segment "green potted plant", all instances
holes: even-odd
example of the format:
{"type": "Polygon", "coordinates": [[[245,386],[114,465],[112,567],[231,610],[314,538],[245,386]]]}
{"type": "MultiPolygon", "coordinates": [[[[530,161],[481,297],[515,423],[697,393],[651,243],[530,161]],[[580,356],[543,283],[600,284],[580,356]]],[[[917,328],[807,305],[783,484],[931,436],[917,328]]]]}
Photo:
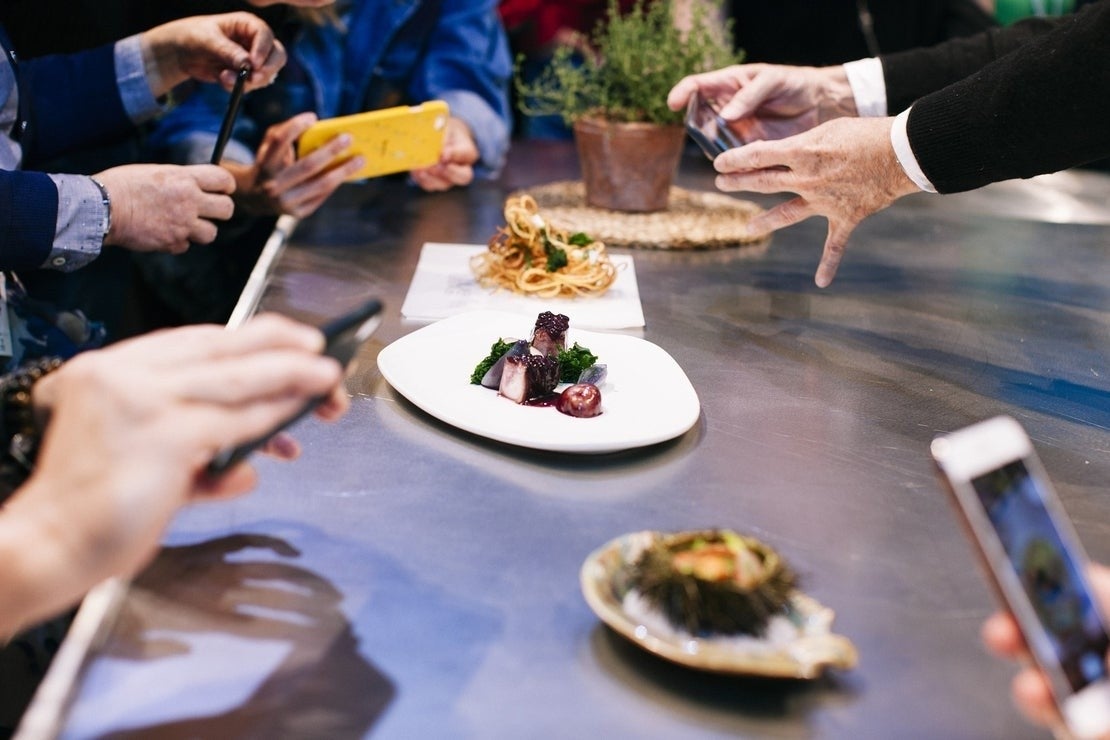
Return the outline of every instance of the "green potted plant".
{"type": "Polygon", "coordinates": [[[607,17],[590,36],[590,50],[584,54],[567,47],[557,49],[545,71],[527,83],[517,73],[516,84],[521,110],[528,115],[558,114],[573,128],[589,205],[613,210],[650,212],[665,208],[684,142],[683,115],[666,108],[667,91],[682,77],[739,62],[743,57],[732,49],[731,21],[721,21],[720,0],[638,0],[630,11],[621,15],[617,1],[610,0],[607,17]],[[675,16],[680,4],[683,18],[675,16]]]}

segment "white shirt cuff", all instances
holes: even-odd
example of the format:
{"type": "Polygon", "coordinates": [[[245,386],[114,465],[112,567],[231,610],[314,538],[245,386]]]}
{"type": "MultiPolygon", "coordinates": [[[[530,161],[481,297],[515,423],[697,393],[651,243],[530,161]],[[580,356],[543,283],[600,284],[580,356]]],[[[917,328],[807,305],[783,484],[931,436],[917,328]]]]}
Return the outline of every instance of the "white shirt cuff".
{"type": "Polygon", "coordinates": [[[908,138],[907,123],[910,109],[907,109],[894,118],[890,136],[892,147],[899,162],[908,177],[923,191],[933,193],[937,192],[936,188],[924,174],[914,154],[908,138]]]}
{"type": "Polygon", "coordinates": [[[885,78],[880,60],[876,57],[842,64],[854,97],[859,117],[887,117],[887,100],[885,86],[885,78]]]}

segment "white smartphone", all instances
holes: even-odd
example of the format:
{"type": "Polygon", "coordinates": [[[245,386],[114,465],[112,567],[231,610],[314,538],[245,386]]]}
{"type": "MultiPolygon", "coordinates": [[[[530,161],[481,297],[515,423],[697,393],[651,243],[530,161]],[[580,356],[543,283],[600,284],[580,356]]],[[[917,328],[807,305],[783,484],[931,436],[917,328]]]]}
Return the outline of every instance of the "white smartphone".
{"type": "Polygon", "coordinates": [[[987,567],[991,581],[1021,629],[1036,664],[1049,678],[1057,705],[1071,733],[1079,738],[1095,738],[1110,732],[1110,676],[1107,669],[1108,631],[1087,577],[1087,559],[1076,534],[1025,432],[1016,420],[999,416],[933,440],[931,454],[987,567]]]}

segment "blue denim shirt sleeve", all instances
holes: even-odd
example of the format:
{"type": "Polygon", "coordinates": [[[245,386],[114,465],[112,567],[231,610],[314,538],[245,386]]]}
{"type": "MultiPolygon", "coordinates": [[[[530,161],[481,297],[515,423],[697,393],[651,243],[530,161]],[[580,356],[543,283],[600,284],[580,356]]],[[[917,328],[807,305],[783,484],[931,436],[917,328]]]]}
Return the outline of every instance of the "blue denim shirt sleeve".
{"type": "Polygon", "coordinates": [[[466,122],[474,135],[481,157],[474,173],[480,177],[495,177],[503,167],[509,144],[511,121],[508,88],[512,65],[507,39],[497,11],[497,3],[492,1],[446,0],[442,5],[439,21],[429,40],[426,53],[413,75],[409,95],[414,102],[437,98],[447,101],[453,115],[466,122]]]}

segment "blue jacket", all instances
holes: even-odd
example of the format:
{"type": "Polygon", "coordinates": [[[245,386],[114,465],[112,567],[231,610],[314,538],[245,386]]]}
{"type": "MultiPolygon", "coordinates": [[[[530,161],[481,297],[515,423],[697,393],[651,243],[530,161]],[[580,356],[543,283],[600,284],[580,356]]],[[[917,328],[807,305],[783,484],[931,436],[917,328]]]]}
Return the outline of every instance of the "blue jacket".
{"type": "MultiPolygon", "coordinates": [[[[19,97],[19,117],[11,136],[18,139],[23,151],[23,166],[30,166],[69,151],[103,142],[133,129],[122,102],[117,84],[112,45],[74,55],[56,56],[16,62],[6,35],[0,28],[0,50],[5,57],[0,64],[11,64],[14,69],[19,97]]],[[[57,226],[58,196],[54,183],[43,173],[0,169],[0,269],[21,269],[39,267],[50,254],[57,226]]]]}
{"type": "MultiPolygon", "coordinates": [[[[314,111],[321,119],[392,106],[443,98],[454,115],[469,125],[481,156],[475,174],[493,176],[502,168],[509,143],[511,115],[508,98],[508,82],[513,66],[495,0],[355,0],[345,18],[348,31],[297,23],[291,35],[278,31],[286,39],[290,60],[273,85],[246,95],[225,157],[249,163],[267,128],[301,112],[314,111]]],[[[208,162],[227,103],[227,93],[213,85],[204,85],[158,123],[149,140],[159,156],[181,163],[208,162]]]]}

